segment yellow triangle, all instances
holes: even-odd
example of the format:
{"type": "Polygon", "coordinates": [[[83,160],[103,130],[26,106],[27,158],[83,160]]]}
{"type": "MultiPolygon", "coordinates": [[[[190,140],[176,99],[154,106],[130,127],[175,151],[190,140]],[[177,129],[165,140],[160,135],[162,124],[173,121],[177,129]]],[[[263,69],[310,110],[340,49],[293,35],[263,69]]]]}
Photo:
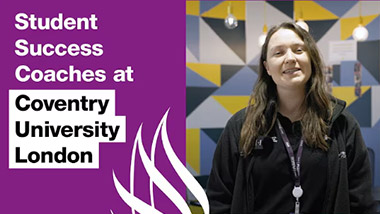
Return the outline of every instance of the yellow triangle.
{"type": "Polygon", "coordinates": [[[196,172],[196,173],[200,174],[200,129],[186,129],[186,161],[196,172]]]}
{"type": "Polygon", "coordinates": [[[221,104],[224,108],[232,114],[233,114],[242,109],[248,106],[248,104],[250,96],[212,96],[215,100],[221,104]]]}
{"type": "Polygon", "coordinates": [[[296,21],[300,18],[304,20],[325,20],[338,19],[339,17],[334,14],[318,4],[318,3],[311,1],[294,1],[294,10],[296,21]]]}
{"type": "MultiPolygon", "coordinates": [[[[354,29],[359,25],[359,17],[351,17],[349,18],[343,18],[340,20],[341,26],[341,40],[345,40],[349,38],[352,34],[354,29]]],[[[374,15],[366,16],[362,16],[363,24],[365,26],[368,24],[377,17],[378,17],[378,14],[374,15]]]]}
{"type": "Polygon", "coordinates": [[[198,1],[186,1],[186,15],[192,15],[199,16],[200,12],[200,2],[198,1]]]}
{"type": "MultiPolygon", "coordinates": [[[[345,105],[348,106],[352,104],[352,103],[358,99],[358,98],[355,94],[355,87],[333,87],[332,90],[332,95],[342,100],[346,101],[347,104],[345,105]]],[[[363,94],[370,89],[370,86],[362,86],[361,89],[361,93],[363,94]]]]}
{"type": "Polygon", "coordinates": [[[245,1],[225,1],[221,3],[210,9],[211,10],[206,11],[202,14],[201,15],[202,17],[217,18],[224,19],[227,17],[228,13],[228,7],[231,2],[231,13],[239,20],[245,20],[245,10],[246,12],[245,5],[245,1]]]}
{"type": "Polygon", "coordinates": [[[219,64],[213,64],[193,63],[186,63],[186,66],[191,69],[195,72],[200,75],[204,78],[218,86],[221,86],[221,65],[219,64]]]}
{"type": "Polygon", "coordinates": [[[202,207],[198,205],[197,207],[197,205],[193,205],[189,204],[189,207],[192,214],[199,214],[204,213],[204,211],[202,207]]]}

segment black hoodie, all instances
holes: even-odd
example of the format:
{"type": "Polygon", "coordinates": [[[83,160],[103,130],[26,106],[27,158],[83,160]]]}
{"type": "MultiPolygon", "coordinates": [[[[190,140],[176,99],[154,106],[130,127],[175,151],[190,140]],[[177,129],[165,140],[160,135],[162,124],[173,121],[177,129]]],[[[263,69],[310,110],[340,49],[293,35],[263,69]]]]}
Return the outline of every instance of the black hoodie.
{"type": "MultiPolygon", "coordinates": [[[[346,214],[355,213],[359,214],[374,213],[374,201],[372,197],[372,183],[370,165],[366,147],[362,137],[358,123],[355,119],[345,108],[345,101],[337,100],[330,125],[330,140],[328,142],[330,146],[327,154],[328,160],[328,176],[326,194],[322,210],[326,213],[346,214]]],[[[239,147],[240,133],[245,117],[245,108],[234,115],[228,122],[220,138],[214,154],[213,166],[211,171],[207,188],[207,195],[209,199],[211,213],[235,213],[233,214],[253,213],[254,205],[253,173],[250,173],[255,161],[254,154],[247,157],[240,155],[239,147]]]]}

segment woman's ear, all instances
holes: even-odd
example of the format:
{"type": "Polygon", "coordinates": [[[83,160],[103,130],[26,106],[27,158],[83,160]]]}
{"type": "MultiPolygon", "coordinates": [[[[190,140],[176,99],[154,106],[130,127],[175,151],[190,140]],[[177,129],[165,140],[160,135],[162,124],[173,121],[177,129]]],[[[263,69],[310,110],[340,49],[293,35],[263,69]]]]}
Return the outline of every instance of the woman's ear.
{"type": "Polygon", "coordinates": [[[271,76],[270,72],[268,68],[267,62],[265,61],[263,61],[263,64],[269,76],[271,76]]]}

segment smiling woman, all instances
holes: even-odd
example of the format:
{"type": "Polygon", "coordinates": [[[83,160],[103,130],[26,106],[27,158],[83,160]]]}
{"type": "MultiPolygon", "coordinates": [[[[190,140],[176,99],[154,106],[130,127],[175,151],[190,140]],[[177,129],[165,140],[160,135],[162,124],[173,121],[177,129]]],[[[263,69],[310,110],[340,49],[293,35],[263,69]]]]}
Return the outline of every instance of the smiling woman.
{"type": "Polygon", "coordinates": [[[310,34],[295,24],[286,22],[274,27],[269,31],[261,52],[259,77],[250,98],[249,106],[235,114],[228,122],[221,136],[215,151],[213,165],[210,175],[207,191],[212,213],[373,213],[374,204],[371,193],[371,174],[367,151],[357,122],[353,116],[345,110],[345,102],[330,96],[326,91],[321,57],[314,41],[310,34]]]}
{"type": "Polygon", "coordinates": [[[278,90],[290,90],[299,88],[304,92],[304,88],[311,75],[311,66],[309,56],[306,50],[304,42],[301,39],[294,31],[287,29],[279,29],[272,37],[268,45],[269,50],[267,54],[267,60],[263,62],[268,73],[276,84],[278,90]]]}

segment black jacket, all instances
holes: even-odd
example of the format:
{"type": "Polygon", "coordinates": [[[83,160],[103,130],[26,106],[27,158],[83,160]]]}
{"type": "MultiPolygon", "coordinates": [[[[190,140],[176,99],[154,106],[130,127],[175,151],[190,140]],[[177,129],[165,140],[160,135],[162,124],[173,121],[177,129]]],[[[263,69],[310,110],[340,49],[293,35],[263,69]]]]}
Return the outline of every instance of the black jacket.
{"type": "MultiPolygon", "coordinates": [[[[366,147],[362,138],[359,125],[352,115],[345,108],[345,102],[338,100],[334,110],[331,122],[329,140],[330,147],[328,151],[328,177],[326,194],[323,209],[323,213],[330,213],[343,214],[356,213],[361,214],[370,213],[374,213],[374,202],[372,196],[372,183],[370,165],[366,147]]],[[[211,213],[253,213],[254,207],[254,200],[253,177],[252,168],[256,158],[252,155],[245,158],[240,155],[239,146],[240,133],[245,117],[245,110],[243,109],[234,115],[228,122],[220,138],[214,154],[213,166],[210,174],[207,192],[210,204],[211,213]]]]}

